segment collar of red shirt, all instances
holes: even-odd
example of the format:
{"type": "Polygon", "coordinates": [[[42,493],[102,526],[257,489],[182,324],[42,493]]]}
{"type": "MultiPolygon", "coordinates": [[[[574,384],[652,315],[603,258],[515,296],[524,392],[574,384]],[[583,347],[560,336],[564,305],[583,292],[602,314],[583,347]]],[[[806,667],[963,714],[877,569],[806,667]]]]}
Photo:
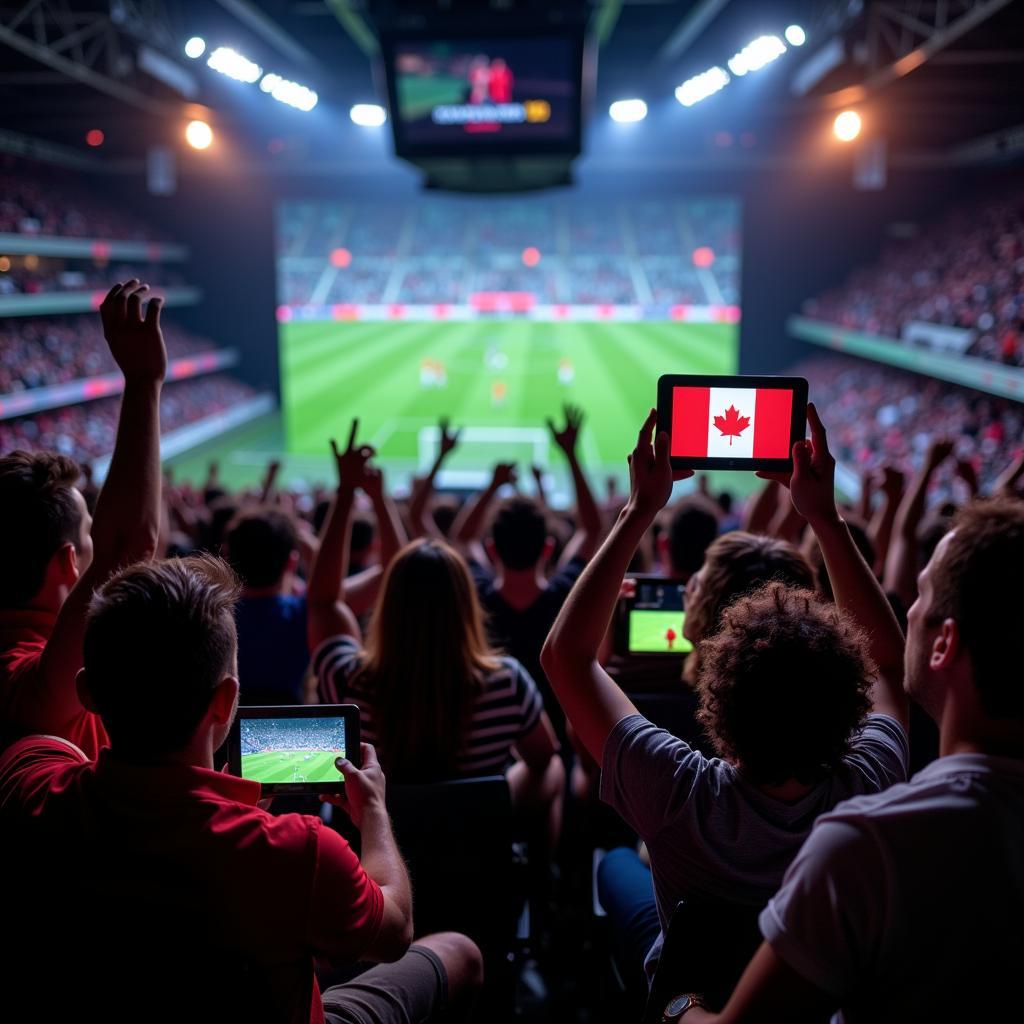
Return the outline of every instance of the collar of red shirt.
{"type": "Polygon", "coordinates": [[[95,766],[96,777],[107,791],[131,799],[149,800],[156,806],[164,799],[184,796],[234,802],[255,807],[260,797],[261,787],[258,782],[239,778],[230,774],[200,767],[175,763],[135,763],[120,759],[108,748],[101,751],[95,766]]]}
{"type": "Polygon", "coordinates": [[[36,640],[45,643],[49,638],[56,620],[56,613],[48,610],[30,609],[0,609],[0,644],[17,641],[36,640]]]}

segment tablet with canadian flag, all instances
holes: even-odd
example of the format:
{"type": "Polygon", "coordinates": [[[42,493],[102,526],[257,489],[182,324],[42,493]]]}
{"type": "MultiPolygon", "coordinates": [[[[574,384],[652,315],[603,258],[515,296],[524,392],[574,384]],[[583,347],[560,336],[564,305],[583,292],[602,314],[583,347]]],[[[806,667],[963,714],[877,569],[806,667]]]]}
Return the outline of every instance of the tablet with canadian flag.
{"type": "Polygon", "coordinates": [[[661,379],[659,407],[668,399],[669,415],[660,417],[670,432],[670,454],[674,462],[700,460],[726,460],[718,465],[750,468],[752,463],[789,461],[794,440],[803,436],[803,417],[806,404],[806,382],[801,389],[797,378],[689,378],[681,376],[661,379]]]}

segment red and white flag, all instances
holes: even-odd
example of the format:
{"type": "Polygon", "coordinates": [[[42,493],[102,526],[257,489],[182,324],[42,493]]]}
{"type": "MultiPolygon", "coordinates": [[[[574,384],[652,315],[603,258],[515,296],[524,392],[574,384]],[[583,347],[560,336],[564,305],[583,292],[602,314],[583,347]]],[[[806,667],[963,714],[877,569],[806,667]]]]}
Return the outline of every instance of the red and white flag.
{"type": "Polygon", "coordinates": [[[675,387],[673,392],[671,443],[671,456],[692,458],[789,459],[793,393],[790,389],[760,389],[725,387],[675,387]]]}

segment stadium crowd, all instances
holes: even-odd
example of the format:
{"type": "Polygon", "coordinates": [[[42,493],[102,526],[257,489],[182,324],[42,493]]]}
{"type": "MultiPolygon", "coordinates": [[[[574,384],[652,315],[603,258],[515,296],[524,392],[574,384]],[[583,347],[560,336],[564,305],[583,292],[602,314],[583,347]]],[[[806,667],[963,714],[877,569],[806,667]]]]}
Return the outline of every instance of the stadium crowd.
{"type": "Polygon", "coordinates": [[[334,720],[286,719],[273,719],[265,720],[243,719],[240,723],[241,754],[257,753],[265,751],[286,750],[323,751],[345,751],[344,728],[334,720]]]}
{"type": "Polygon", "coordinates": [[[182,274],[159,264],[148,266],[144,272],[139,268],[128,265],[98,266],[91,261],[44,258],[31,259],[31,267],[25,260],[13,265],[10,270],[0,274],[0,296],[20,294],[43,294],[59,292],[71,292],[100,289],[113,277],[127,278],[143,274],[156,288],[177,287],[186,283],[182,274]]]}
{"type": "MultiPolygon", "coordinates": [[[[415,906],[440,905],[440,931],[414,926],[412,886],[389,817],[393,787],[505,775],[511,829],[528,866],[520,894],[546,908],[534,954],[542,974],[593,978],[572,991],[618,1019],[639,1019],[649,988],[689,1024],[825,1019],[840,1009],[846,1022],[998,1018],[1012,1002],[1021,953],[1019,833],[1024,792],[1024,698],[1014,670],[1024,552],[1024,457],[988,450],[965,492],[949,486],[929,509],[928,492],[968,459],[951,426],[980,438],[1011,413],[925,390],[915,411],[905,382],[872,380],[854,363],[811,374],[810,438],[794,446],[792,474],[770,474],[742,506],[703,481],[676,502],[667,439],[647,416],[629,453],[630,494],[596,499],[578,450],[583,414],[570,406],[549,429],[574,481],[574,508],[563,513],[519,489],[521,466],[498,464],[486,489],[463,500],[434,491],[438,475],[460,442],[458,427],[442,422],[437,460],[407,498],[397,501],[353,422],[346,442],[331,442],[337,479],[312,495],[281,489],[272,463],[260,487],[232,495],[212,473],[202,488],[162,478],[159,460],[162,382],[168,363],[159,310],[132,281],[113,287],[100,309],[105,339],[127,385],[108,431],[115,451],[99,493],[49,432],[24,452],[17,437],[0,436],[0,724],[0,814],[14,886],[5,894],[5,918],[20,939],[9,953],[5,1000],[24,995],[103,1019],[266,1019],[354,1024],[467,1019],[511,1015],[512,995],[494,990],[516,941],[498,949],[456,927],[458,906],[496,907],[502,892],[417,887],[415,906]],[[345,784],[315,814],[261,804],[259,786],[216,769],[239,703],[355,703],[367,738],[360,769],[340,758],[345,784]],[[610,627],[639,570],[685,581],[687,658],[653,663],[614,648],[610,627]],[[834,456],[862,453],[881,476],[853,508],[836,502],[834,456]],[[84,921],[104,922],[104,942],[79,942],[58,964],[39,954],[70,905],[84,921]],[[621,990],[588,951],[597,934],[589,917],[593,850],[610,848],[596,874],[621,990]],[[709,956],[694,956],[709,933],[691,931],[688,958],[673,953],[681,903],[706,922],[742,922],[718,931],[709,956]],[[877,451],[857,426],[877,403],[882,431],[919,425],[906,447],[885,435],[877,451]]],[[[442,860],[482,854],[489,837],[469,829],[460,852],[431,823],[421,827],[442,860]]],[[[185,393],[174,383],[164,390],[165,409],[185,393]]]]}
{"type": "Polygon", "coordinates": [[[891,244],[877,264],[854,271],[844,285],[805,303],[805,314],[850,328],[891,338],[900,338],[905,326],[913,320],[970,329],[974,335],[966,354],[1017,366],[1024,365],[1024,190],[1016,186],[1003,194],[958,203],[946,217],[925,228],[914,239],[891,244]]]}

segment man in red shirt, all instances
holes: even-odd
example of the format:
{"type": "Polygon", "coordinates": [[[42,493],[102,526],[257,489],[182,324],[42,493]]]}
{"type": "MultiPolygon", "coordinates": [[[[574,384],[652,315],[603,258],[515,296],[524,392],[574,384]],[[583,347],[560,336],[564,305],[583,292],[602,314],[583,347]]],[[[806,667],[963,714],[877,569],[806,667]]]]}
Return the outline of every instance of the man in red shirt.
{"type": "Polygon", "coordinates": [[[51,453],[15,452],[0,458],[0,677],[0,747],[20,735],[45,733],[70,739],[92,758],[107,741],[101,721],[82,707],[75,690],[75,675],[82,663],[82,640],[87,606],[95,587],[121,566],[153,556],[157,543],[160,517],[159,400],[167,361],[159,321],[162,299],[152,298],[143,318],[142,299],[147,286],[134,279],[111,288],[100,309],[105,335],[112,355],[126,378],[114,454],[92,519],[76,483],[81,472],[73,460],[51,453]]]}
{"type": "Polygon", "coordinates": [[[317,817],[295,814],[271,815],[257,806],[260,785],[213,770],[213,753],[225,740],[238,704],[237,649],[233,612],[239,584],[227,564],[211,556],[137,564],[122,571],[97,591],[90,607],[77,686],[84,705],[100,716],[111,741],[94,762],[65,739],[35,735],[18,740],[0,758],[0,819],[8,881],[4,917],[14,948],[6,966],[5,1004],[35,1006],[31,1019],[50,1019],[49,1009],[68,1006],[87,1020],[226,1020],[392,1024],[430,1020],[447,1009],[457,1012],[481,980],[480,952],[466,937],[451,933],[426,937],[413,945],[410,882],[392,834],[384,799],[384,779],[372,747],[364,746],[361,770],[342,760],[346,791],[334,799],[361,832],[362,859],[317,817]],[[332,961],[390,961],[320,995],[313,959],[332,961]]]}

